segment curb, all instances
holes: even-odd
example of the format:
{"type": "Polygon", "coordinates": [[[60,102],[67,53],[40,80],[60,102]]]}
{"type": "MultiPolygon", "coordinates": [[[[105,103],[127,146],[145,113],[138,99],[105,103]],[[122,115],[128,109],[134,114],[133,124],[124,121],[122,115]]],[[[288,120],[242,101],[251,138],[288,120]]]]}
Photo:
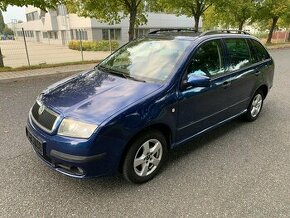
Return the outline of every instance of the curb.
{"type": "Polygon", "coordinates": [[[20,77],[10,78],[4,79],[0,79],[0,83],[16,82],[21,81],[27,80],[33,78],[44,78],[58,76],[56,75],[69,76],[75,74],[77,74],[85,70],[76,70],[78,71],[61,72],[47,74],[31,75],[20,77]]]}
{"type": "Polygon", "coordinates": [[[269,50],[279,50],[290,49],[290,44],[289,46],[279,47],[265,47],[269,50]]]}

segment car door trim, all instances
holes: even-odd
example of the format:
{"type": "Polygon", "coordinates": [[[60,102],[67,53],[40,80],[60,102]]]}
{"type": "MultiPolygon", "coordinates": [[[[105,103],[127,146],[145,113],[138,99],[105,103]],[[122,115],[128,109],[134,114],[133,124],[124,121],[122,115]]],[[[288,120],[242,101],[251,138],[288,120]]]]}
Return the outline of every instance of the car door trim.
{"type": "Polygon", "coordinates": [[[216,124],[202,130],[187,138],[175,143],[173,146],[174,147],[175,147],[188,141],[200,135],[220,126],[237,117],[242,115],[243,114],[247,112],[247,109],[244,110],[239,113],[224,120],[217,123],[216,124]]]}

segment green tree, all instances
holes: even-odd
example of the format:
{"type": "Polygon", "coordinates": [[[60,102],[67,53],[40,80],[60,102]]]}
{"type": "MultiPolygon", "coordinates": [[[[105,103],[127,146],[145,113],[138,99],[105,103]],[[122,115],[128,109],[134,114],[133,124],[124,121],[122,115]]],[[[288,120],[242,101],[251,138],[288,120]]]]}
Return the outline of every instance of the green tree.
{"type": "Polygon", "coordinates": [[[2,12],[0,9],[0,33],[2,33],[5,27],[4,19],[3,18],[2,12]]]}
{"type": "Polygon", "coordinates": [[[255,13],[255,1],[251,0],[243,0],[245,1],[235,0],[228,1],[226,0],[218,0],[220,1],[216,1],[214,5],[205,13],[205,27],[210,27],[214,25],[216,26],[220,26],[228,28],[230,27],[234,27],[240,29],[238,30],[243,30],[244,25],[248,22],[250,22],[252,18],[255,13]]]}
{"type": "Polygon", "coordinates": [[[185,15],[189,17],[193,17],[195,22],[194,26],[196,31],[198,31],[199,27],[199,23],[202,16],[205,12],[216,0],[159,0],[160,7],[165,9],[166,10],[174,13],[178,15],[185,15]]]}
{"type": "Polygon", "coordinates": [[[5,28],[4,28],[2,33],[5,35],[14,35],[14,33],[12,29],[11,29],[6,25],[5,24],[5,28]]]}
{"type": "Polygon", "coordinates": [[[272,38],[273,34],[274,31],[277,26],[278,22],[282,19],[282,20],[287,21],[290,13],[290,0],[265,0],[260,2],[259,1],[258,9],[259,13],[257,13],[256,18],[256,19],[262,26],[266,24],[266,26],[269,30],[268,38],[267,39],[267,43],[271,43],[272,38]]]}
{"type": "Polygon", "coordinates": [[[152,0],[109,0],[65,0],[65,4],[70,12],[76,13],[80,16],[95,18],[102,22],[107,22],[111,24],[115,23],[119,23],[125,17],[129,16],[129,30],[128,32],[130,41],[134,39],[134,30],[136,26],[143,24],[147,22],[146,15],[146,11],[150,4],[155,2],[152,0]]]}
{"type": "Polygon", "coordinates": [[[211,6],[204,14],[203,19],[203,30],[209,30],[213,29],[217,27],[221,27],[225,29],[226,29],[229,27],[227,23],[228,22],[221,22],[227,19],[225,18],[227,17],[221,17],[225,15],[225,13],[217,13],[215,9],[215,6],[211,6]]]}
{"type": "Polygon", "coordinates": [[[280,20],[279,20],[277,25],[282,28],[285,28],[289,30],[290,28],[290,13],[286,13],[286,15],[282,16],[280,20]]]}
{"type": "Polygon", "coordinates": [[[0,3],[0,9],[2,10],[6,10],[7,6],[10,5],[18,6],[20,7],[25,6],[32,5],[36,7],[40,8],[43,10],[47,10],[47,8],[55,8],[55,6],[61,1],[59,0],[1,0],[0,3]]]}

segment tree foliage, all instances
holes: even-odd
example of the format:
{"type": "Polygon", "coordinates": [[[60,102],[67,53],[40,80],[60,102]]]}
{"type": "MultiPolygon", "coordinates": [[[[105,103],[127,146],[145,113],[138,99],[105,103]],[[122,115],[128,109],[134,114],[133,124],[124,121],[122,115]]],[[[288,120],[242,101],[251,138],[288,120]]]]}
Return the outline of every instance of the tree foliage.
{"type": "Polygon", "coordinates": [[[258,5],[258,9],[259,13],[257,13],[255,17],[256,19],[260,24],[262,26],[265,28],[269,29],[268,40],[267,38],[267,43],[271,43],[273,33],[279,21],[282,20],[282,22],[286,23],[290,22],[290,0],[262,0],[264,1],[260,1],[258,5]]]}
{"type": "Polygon", "coordinates": [[[198,32],[200,19],[205,12],[216,0],[159,0],[159,6],[160,8],[164,8],[164,10],[172,12],[178,15],[185,15],[189,17],[193,17],[195,21],[195,30],[197,30],[198,32]]]}
{"type": "Polygon", "coordinates": [[[288,29],[290,29],[290,13],[287,13],[283,16],[282,16],[280,20],[279,20],[277,25],[279,26],[277,27],[288,29]]]}
{"type": "Polygon", "coordinates": [[[214,5],[205,13],[205,27],[206,29],[211,28],[214,26],[221,26],[225,28],[233,27],[242,30],[244,26],[247,22],[251,22],[251,20],[255,12],[255,2],[252,0],[243,0],[245,1],[235,0],[228,1],[226,0],[218,0],[220,1],[216,1],[214,5]]]}
{"type": "Polygon", "coordinates": [[[95,18],[102,22],[107,22],[111,24],[120,23],[123,18],[129,16],[129,40],[132,40],[134,37],[134,28],[139,25],[143,24],[147,22],[146,14],[146,10],[150,4],[154,4],[154,0],[144,1],[146,0],[65,0],[65,3],[71,13],[72,12],[76,13],[80,16],[95,18]]]}
{"type": "Polygon", "coordinates": [[[0,10],[6,10],[6,9],[8,5],[19,6],[19,7],[31,5],[36,7],[40,8],[45,11],[46,10],[49,8],[55,8],[56,4],[59,3],[59,0],[1,0],[0,3],[0,10]]]}
{"type": "Polygon", "coordinates": [[[4,35],[14,35],[14,33],[12,29],[10,29],[6,24],[5,27],[2,32],[4,35]]]}
{"type": "Polygon", "coordinates": [[[3,15],[1,9],[0,12],[0,33],[2,33],[5,27],[5,25],[3,15]]]}

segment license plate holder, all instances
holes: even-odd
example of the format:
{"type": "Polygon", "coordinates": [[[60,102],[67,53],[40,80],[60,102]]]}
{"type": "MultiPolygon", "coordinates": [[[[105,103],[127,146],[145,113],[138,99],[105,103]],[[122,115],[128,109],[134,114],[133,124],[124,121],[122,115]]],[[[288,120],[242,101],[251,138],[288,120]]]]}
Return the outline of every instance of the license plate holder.
{"type": "Polygon", "coordinates": [[[27,129],[26,130],[26,134],[28,139],[32,145],[35,151],[41,155],[43,156],[44,152],[43,153],[44,147],[44,143],[36,137],[27,129]]]}

